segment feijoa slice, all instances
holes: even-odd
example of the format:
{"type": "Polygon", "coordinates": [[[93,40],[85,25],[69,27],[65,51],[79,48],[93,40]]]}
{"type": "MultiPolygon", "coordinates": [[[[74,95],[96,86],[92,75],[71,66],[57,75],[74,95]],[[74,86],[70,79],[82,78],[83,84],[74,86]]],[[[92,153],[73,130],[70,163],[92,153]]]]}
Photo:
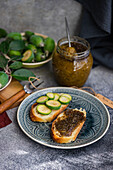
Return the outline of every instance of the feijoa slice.
{"type": "Polygon", "coordinates": [[[39,103],[45,103],[48,99],[48,97],[46,96],[42,96],[38,98],[36,102],[39,103]]]}
{"type": "Polygon", "coordinates": [[[46,115],[50,114],[52,110],[47,107],[47,106],[43,104],[39,104],[36,108],[38,112],[39,113],[45,115],[46,115]]]}
{"type": "Polygon", "coordinates": [[[48,100],[46,103],[47,107],[49,107],[51,109],[56,110],[60,109],[61,105],[62,104],[58,101],[54,100],[48,100]]]}
{"type": "Polygon", "coordinates": [[[28,63],[32,62],[34,58],[34,54],[31,50],[27,50],[23,55],[22,61],[28,63]]]}
{"type": "Polygon", "coordinates": [[[58,100],[60,96],[58,93],[54,93],[54,100],[58,100]]]}
{"type": "Polygon", "coordinates": [[[69,98],[65,96],[61,96],[59,99],[60,103],[63,104],[69,104],[70,100],[69,98]]]}
{"type": "Polygon", "coordinates": [[[49,96],[47,97],[52,100],[52,98],[53,100],[55,96],[54,93],[50,92],[49,92],[45,95],[49,96]]]}
{"type": "Polygon", "coordinates": [[[65,96],[69,98],[71,102],[72,98],[71,95],[67,94],[63,93],[65,94],[62,94],[62,96],[65,96]]]}

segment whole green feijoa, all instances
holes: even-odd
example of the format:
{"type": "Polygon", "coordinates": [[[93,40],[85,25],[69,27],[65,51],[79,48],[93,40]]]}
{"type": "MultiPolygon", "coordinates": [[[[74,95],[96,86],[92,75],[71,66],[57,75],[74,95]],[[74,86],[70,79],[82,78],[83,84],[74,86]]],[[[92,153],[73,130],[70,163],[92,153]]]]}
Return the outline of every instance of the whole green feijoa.
{"type": "Polygon", "coordinates": [[[34,33],[30,31],[25,31],[25,37],[28,38],[30,38],[33,34],[34,36],[34,33]]]}
{"type": "Polygon", "coordinates": [[[37,35],[32,35],[30,38],[30,42],[37,47],[43,47],[44,46],[44,42],[42,37],[37,35]]]}
{"type": "Polygon", "coordinates": [[[31,44],[28,44],[26,48],[27,50],[31,50],[35,53],[37,53],[37,49],[35,45],[31,44]]]}
{"type": "Polygon", "coordinates": [[[20,51],[10,50],[8,54],[10,56],[21,56],[21,52],[20,51]]]}
{"type": "Polygon", "coordinates": [[[44,51],[46,52],[47,51],[51,53],[52,53],[55,47],[55,42],[52,38],[48,37],[47,37],[44,42],[44,51]]]}
{"type": "Polygon", "coordinates": [[[16,32],[12,32],[8,34],[7,37],[8,38],[15,40],[22,40],[22,37],[20,33],[16,32]]]}
{"type": "Polygon", "coordinates": [[[0,89],[4,87],[8,82],[8,76],[5,72],[1,71],[0,72],[0,89]]]}
{"type": "Polygon", "coordinates": [[[38,63],[39,62],[44,61],[46,58],[45,54],[42,52],[38,52],[37,54],[36,52],[35,59],[38,63]]]}
{"type": "Polygon", "coordinates": [[[34,52],[33,54],[32,50],[28,50],[24,52],[23,57],[21,60],[23,61],[21,62],[31,63],[34,59],[34,52]]]}

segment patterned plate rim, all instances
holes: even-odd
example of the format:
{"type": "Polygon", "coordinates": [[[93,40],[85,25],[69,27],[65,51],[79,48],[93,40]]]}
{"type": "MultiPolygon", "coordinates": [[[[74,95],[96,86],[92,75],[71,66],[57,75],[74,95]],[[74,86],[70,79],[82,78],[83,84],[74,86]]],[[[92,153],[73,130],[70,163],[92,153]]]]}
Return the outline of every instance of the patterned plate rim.
{"type": "Polygon", "coordinates": [[[97,98],[91,94],[85,91],[79,89],[75,89],[70,87],[51,87],[49,88],[45,88],[41,90],[35,92],[23,100],[19,107],[17,111],[17,121],[21,129],[28,137],[42,145],[47,146],[52,148],[61,149],[74,149],[84,147],[92,144],[98,141],[99,140],[105,135],[109,128],[110,124],[110,117],[109,112],[106,106],[97,98]],[[108,119],[107,125],[105,130],[99,137],[92,141],[88,143],[79,145],[80,146],[65,146],[67,147],[61,146],[57,146],[45,143],[41,141],[36,139],[29,135],[26,131],[21,125],[19,118],[19,111],[21,107],[21,106],[24,102],[25,100],[29,100],[27,99],[33,96],[31,95],[35,95],[34,94],[42,91],[43,92],[45,90],[53,89],[53,90],[57,88],[58,89],[63,89],[61,88],[66,89],[72,90],[70,89],[82,92],[94,98],[100,102],[106,111],[108,119]]]}

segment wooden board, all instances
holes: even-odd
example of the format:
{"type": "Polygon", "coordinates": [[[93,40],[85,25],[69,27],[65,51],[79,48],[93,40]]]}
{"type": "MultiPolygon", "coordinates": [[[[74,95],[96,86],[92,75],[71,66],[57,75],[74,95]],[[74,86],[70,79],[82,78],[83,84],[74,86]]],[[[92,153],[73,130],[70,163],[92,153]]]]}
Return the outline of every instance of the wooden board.
{"type": "MultiPolygon", "coordinates": [[[[1,103],[8,99],[9,98],[14,95],[18,92],[23,89],[23,87],[20,83],[20,82],[14,79],[12,81],[8,86],[9,87],[7,87],[3,90],[0,92],[0,101],[1,103]]],[[[14,104],[9,108],[12,108],[18,106],[22,100],[26,98],[29,94],[26,94],[25,96],[20,99],[14,104]]]]}

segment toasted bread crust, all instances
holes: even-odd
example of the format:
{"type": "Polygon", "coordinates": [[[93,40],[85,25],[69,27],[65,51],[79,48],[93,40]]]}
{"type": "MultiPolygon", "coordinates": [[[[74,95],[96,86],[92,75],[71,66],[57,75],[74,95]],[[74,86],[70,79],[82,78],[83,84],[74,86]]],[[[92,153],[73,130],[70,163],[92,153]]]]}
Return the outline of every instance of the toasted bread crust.
{"type": "Polygon", "coordinates": [[[30,117],[32,121],[37,122],[50,122],[54,119],[55,119],[57,115],[58,115],[66,109],[68,105],[65,105],[61,106],[61,107],[58,111],[57,109],[53,115],[51,115],[51,113],[48,115],[46,115],[46,119],[44,115],[41,116],[43,117],[39,117],[37,113],[36,115],[36,113],[35,109],[34,109],[37,104],[38,103],[34,103],[31,108],[30,113],[30,117]]]}
{"type": "MultiPolygon", "coordinates": [[[[80,131],[83,126],[83,125],[85,122],[86,121],[81,122],[78,127],[74,130],[73,135],[69,136],[70,137],[64,136],[59,136],[55,130],[55,124],[58,119],[59,116],[53,121],[51,131],[51,135],[54,141],[58,143],[70,143],[70,142],[75,140],[77,137],[80,131]]],[[[84,113],[85,115],[86,117],[86,113],[84,113]]]]}

